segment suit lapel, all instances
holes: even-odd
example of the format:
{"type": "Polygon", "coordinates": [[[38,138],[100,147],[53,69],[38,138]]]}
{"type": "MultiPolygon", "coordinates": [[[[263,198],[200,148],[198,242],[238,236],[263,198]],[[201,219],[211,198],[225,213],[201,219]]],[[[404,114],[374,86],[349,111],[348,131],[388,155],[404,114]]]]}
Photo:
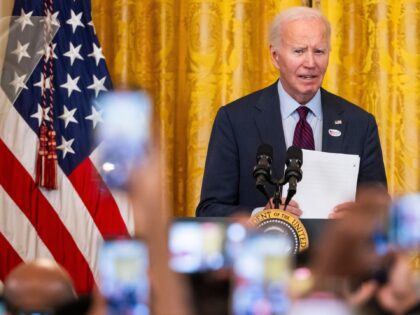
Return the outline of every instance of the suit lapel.
{"type": "Polygon", "coordinates": [[[273,169],[278,171],[282,170],[284,163],[286,147],[282,124],[282,119],[280,111],[280,104],[277,87],[277,81],[276,83],[264,89],[260,97],[255,105],[257,112],[255,116],[255,121],[260,137],[262,143],[270,144],[273,148],[273,169]]]}
{"type": "MultiPolygon", "coordinates": [[[[278,171],[283,170],[286,148],[282,123],[282,119],[280,111],[280,102],[276,83],[264,89],[260,97],[255,105],[256,110],[255,121],[260,137],[261,143],[270,144],[273,148],[273,164],[278,171]]],[[[321,99],[323,115],[322,151],[336,153],[345,152],[344,143],[347,122],[345,121],[344,108],[325,90],[321,88],[321,99]]]]}
{"type": "Polygon", "coordinates": [[[346,121],[343,114],[344,110],[340,104],[334,101],[328,92],[321,88],[321,99],[323,114],[323,121],[322,144],[322,151],[335,153],[344,152],[343,141],[345,136],[346,128],[346,121]]]}

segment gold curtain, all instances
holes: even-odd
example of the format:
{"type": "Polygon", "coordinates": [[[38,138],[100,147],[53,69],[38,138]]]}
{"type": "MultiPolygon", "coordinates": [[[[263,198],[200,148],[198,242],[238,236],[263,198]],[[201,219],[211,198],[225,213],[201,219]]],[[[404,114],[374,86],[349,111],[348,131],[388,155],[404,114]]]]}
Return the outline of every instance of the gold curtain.
{"type": "Polygon", "coordinates": [[[332,38],[333,42],[328,73],[323,85],[328,89],[354,102],[374,114],[377,120],[386,167],[389,189],[394,196],[420,190],[420,36],[420,0],[358,0],[348,1],[318,0],[313,4],[322,10],[332,23],[332,38]]]}
{"type": "Polygon", "coordinates": [[[214,117],[220,106],[248,93],[274,82],[278,76],[269,59],[267,32],[270,21],[281,9],[297,5],[312,5],[321,9],[331,21],[333,30],[331,60],[324,87],[358,104],[376,115],[385,157],[390,192],[394,194],[419,190],[419,111],[415,98],[419,83],[420,53],[417,34],[420,29],[420,1],[395,1],[277,0],[256,1],[252,0],[116,0],[110,1],[92,0],[93,18],[115,86],[126,85],[141,85],[153,95],[160,127],[160,138],[164,151],[162,158],[166,166],[164,174],[165,195],[175,216],[193,216],[199,197],[208,141],[214,117]]]}
{"type": "Polygon", "coordinates": [[[160,136],[164,151],[163,157],[166,167],[164,175],[166,198],[169,202],[174,214],[178,216],[193,216],[199,197],[208,141],[214,117],[219,107],[224,104],[252,91],[256,90],[276,80],[277,75],[270,63],[267,40],[268,27],[272,18],[283,8],[302,4],[301,0],[266,1],[244,0],[142,0],[116,0],[110,1],[92,0],[92,9],[95,26],[115,85],[140,85],[150,91],[154,98],[157,116],[160,122],[160,136]]]}

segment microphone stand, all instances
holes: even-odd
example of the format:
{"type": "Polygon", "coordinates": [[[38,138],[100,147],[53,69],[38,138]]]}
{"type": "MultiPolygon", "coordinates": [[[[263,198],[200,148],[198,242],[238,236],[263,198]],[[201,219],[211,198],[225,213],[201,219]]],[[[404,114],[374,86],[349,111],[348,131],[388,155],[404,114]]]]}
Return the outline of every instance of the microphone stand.
{"type": "MultiPolygon", "coordinates": [[[[280,179],[270,178],[267,182],[276,187],[275,188],[275,189],[273,197],[274,208],[276,209],[280,209],[280,205],[283,203],[281,202],[282,196],[283,186],[286,182],[285,178],[284,177],[280,179]]],[[[270,199],[267,193],[267,195],[266,195],[268,202],[270,199]]]]}
{"type": "MultiPolygon", "coordinates": [[[[275,187],[273,198],[274,209],[280,209],[280,205],[282,205],[282,200],[281,202],[282,196],[283,186],[288,182],[285,177],[284,177],[280,179],[272,178],[268,179],[267,182],[275,187]]],[[[267,202],[270,202],[270,198],[264,186],[264,185],[259,184],[261,185],[257,185],[257,187],[264,195],[267,199],[267,202]]],[[[284,210],[286,210],[286,206],[290,200],[291,199],[288,200],[286,199],[284,210]]],[[[294,194],[290,196],[292,196],[295,194],[293,193],[294,194]]],[[[295,190],[296,192],[296,187],[295,190]]]]}
{"type": "Polygon", "coordinates": [[[274,207],[275,209],[279,209],[281,204],[282,193],[284,182],[284,178],[280,179],[281,180],[276,179],[272,180],[272,184],[275,186],[275,190],[273,198],[274,207]]]}
{"type": "Polygon", "coordinates": [[[283,187],[286,183],[286,178],[284,177],[280,179],[272,178],[271,179],[271,175],[269,178],[265,178],[263,181],[257,180],[256,187],[266,198],[268,203],[269,201],[270,203],[270,197],[266,189],[265,188],[265,183],[268,183],[276,187],[274,192],[273,199],[274,209],[280,209],[280,205],[282,205],[282,200],[281,202],[282,196],[283,187]]]}
{"type": "MultiPolygon", "coordinates": [[[[279,206],[283,203],[281,202],[282,196],[283,185],[285,184],[285,179],[283,178],[281,179],[269,179],[267,182],[275,187],[273,198],[274,209],[280,209],[279,206]]],[[[265,190],[265,185],[264,185],[260,183],[256,185],[257,189],[266,197],[268,203],[269,201],[270,203],[270,197],[266,189],[265,190]]]]}

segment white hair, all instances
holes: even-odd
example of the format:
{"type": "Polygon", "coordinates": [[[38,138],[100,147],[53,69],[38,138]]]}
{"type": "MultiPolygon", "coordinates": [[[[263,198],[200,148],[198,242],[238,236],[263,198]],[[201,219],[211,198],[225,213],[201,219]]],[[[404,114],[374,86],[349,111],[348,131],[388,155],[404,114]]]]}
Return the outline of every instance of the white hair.
{"type": "Polygon", "coordinates": [[[329,22],[322,12],[316,9],[302,6],[303,7],[292,7],[283,11],[276,16],[273,21],[270,28],[269,35],[269,42],[273,47],[277,47],[280,45],[282,33],[282,27],[284,23],[296,20],[313,19],[320,19],[325,25],[326,29],[326,33],[329,43],[331,32],[331,27],[329,22]]]}

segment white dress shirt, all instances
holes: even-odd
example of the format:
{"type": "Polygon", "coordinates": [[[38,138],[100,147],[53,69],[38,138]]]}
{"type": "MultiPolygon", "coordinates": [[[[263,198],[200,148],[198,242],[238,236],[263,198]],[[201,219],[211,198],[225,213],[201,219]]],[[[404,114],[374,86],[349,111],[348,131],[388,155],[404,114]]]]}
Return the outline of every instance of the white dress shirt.
{"type": "MultiPolygon", "coordinates": [[[[287,93],[282,86],[280,79],[278,82],[278,90],[280,102],[280,108],[282,119],[283,128],[286,146],[288,149],[293,143],[294,133],[296,125],[299,120],[299,115],[296,110],[301,105],[288,94],[287,93]]],[[[306,105],[310,110],[307,116],[307,120],[311,127],[314,135],[315,150],[320,151],[322,150],[322,117],[321,94],[319,89],[311,100],[306,105]]]]}

